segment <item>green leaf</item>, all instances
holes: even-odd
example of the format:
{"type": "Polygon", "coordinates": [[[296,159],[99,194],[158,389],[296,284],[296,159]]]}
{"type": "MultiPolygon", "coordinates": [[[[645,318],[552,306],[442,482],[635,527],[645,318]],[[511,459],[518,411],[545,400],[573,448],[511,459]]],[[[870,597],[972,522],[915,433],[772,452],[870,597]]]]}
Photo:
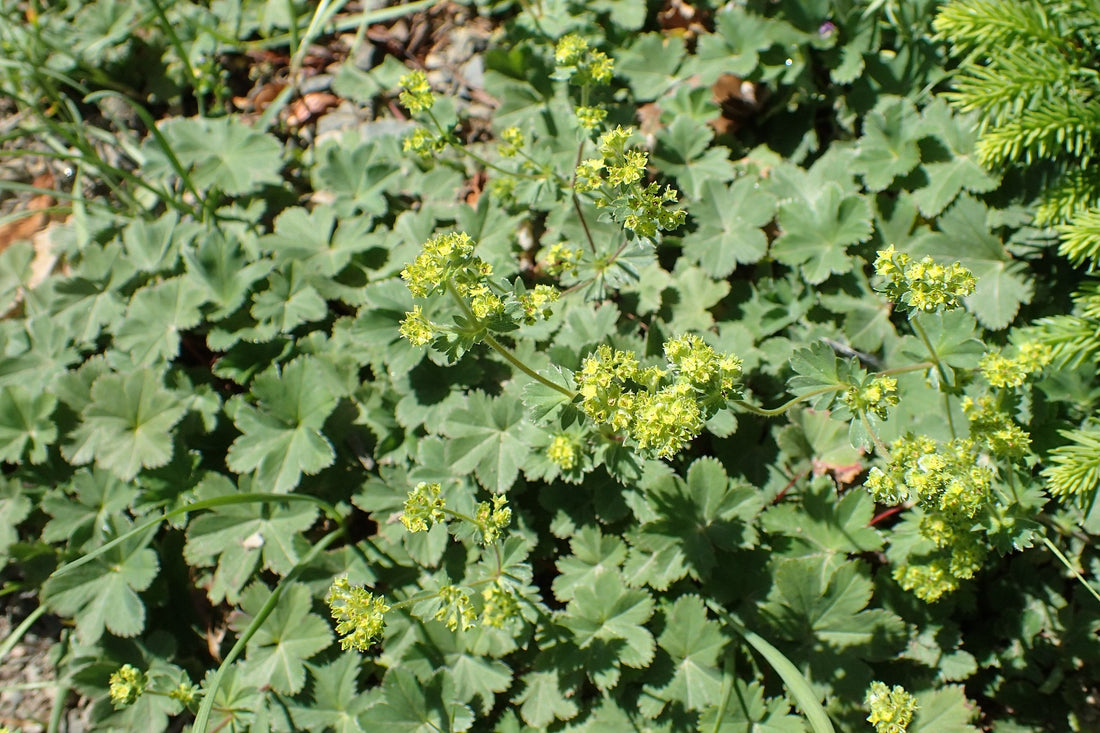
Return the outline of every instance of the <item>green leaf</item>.
{"type": "MultiPolygon", "coordinates": [[[[91,645],[100,639],[105,628],[118,637],[134,637],[145,629],[145,606],[138,594],[148,588],[157,575],[159,564],[157,553],[146,547],[152,536],[152,532],[145,532],[113,547],[100,556],[63,574],[49,577],[42,589],[42,600],[55,613],[80,620],[76,625],[76,636],[82,645],[91,645]]],[[[118,535],[130,528],[120,522],[113,527],[118,535]]]]}
{"type": "Polygon", "coordinates": [[[452,461],[451,468],[456,476],[473,471],[482,486],[495,493],[505,492],[516,480],[519,469],[532,449],[524,434],[526,424],[523,403],[506,393],[492,398],[480,392],[474,392],[467,398],[466,406],[452,412],[443,423],[442,433],[449,438],[448,453],[452,461]]]}
{"type": "Polygon", "coordinates": [[[226,405],[236,426],[242,433],[229,447],[226,463],[236,473],[255,471],[255,482],[263,490],[281,494],[295,487],[303,474],[313,475],[332,464],[335,458],[333,447],[321,431],[324,422],[336,407],[338,391],[317,357],[302,356],[289,363],[281,371],[276,365],[257,376],[250,388],[257,401],[255,406],[246,402],[244,396],[235,396],[226,405]]]}
{"type": "Polygon", "coordinates": [[[766,254],[768,239],[762,228],[772,220],[776,210],[776,202],[773,196],[759,189],[757,183],[748,176],[737,180],[728,186],[717,180],[708,180],[703,183],[699,199],[691,208],[691,213],[698,226],[697,231],[684,236],[682,242],[684,253],[714,277],[727,277],[741,264],[755,263],[766,254]]]}
{"type": "MultiPolygon", "coordinates": [[[[194,567],[217,565],[206,594],[214,604],[224,601],[234,604],[238,602],[240,590],[246,585],[258,566],[283,576],[287,575],[300,560],[308,543],[299,535],[313,525],[319,510],[314,506],[298,502],[277,505],[255,502],[223,505],[196,517],[188,524],[183,552],[188,563],[194,567]]],[[[220,474],[207,474],[196,489],[196,495],[200,500],[232,495],[239,492],[230,479],[220,474]]]]}
{"type": "Polygon", "coordinates": [[[644,33],[636,36],[633,43],[619,50],[614,54],[616,74],[627,80],[636,102],[651,101],[663,95],[677,81],[677,72],[685,53],[684,40],[680,37],[664,33],[644,33]]]}
{"type": "Polygon", "coordinates": [[[316,289],[308,283],[307,268],[297,262],[292,262],[282,271],[277,270],[269,275],[266,289],[254,294],[250,314],[262,325],[273,325],[278,333],[289,334],[295,328],[304,323],[321,320],[328,315],[328,306],[316,289]]]}
{"type": "Polygon", "coordinates": [[[676,333],[707,330],[714,325],[714,317],[709,310],[719,303],[730,291],[730,284],[725,280],[716,280],[707,272],[697,267],[687,264],[687,260],[680,260],[673,271],[675,298],[666,300],[661,312],[663,317],[670,310],[667,320],[671,332],[676,333]]]}
{"type": "Polygon", "coordinates": [[[560,673],[556,670],[530,672],[523,676],[524,689],[513,701],[520,705],[520,712],[525,722],[537,729],[544,729],[555,720],[570,720],[578,714],[578,705],[563,693],[560,684],[560,673]]]}
{"type": "Polygon", "coordinates": [[[636,31],[642,28],[646,19],[647,11],[646,2],[642,0],[588,0],[584,4],[585,9],[591,12],[606,13],[610,22],[619,27],[629,31],[636,31]]]}
{"type": "Polygon", "coordinates": [[[701,711],[719,699],[723,680],[716,665],[718,657],[728,640],[717,623],[708,619],[703,601],[698,596],[684,596],[677,599],[666,616],[664,630],[658,638],[658,645],[667,652],[672,659],[675,672],[671,681],[660,689],[646,689],[666,701],[680,701],[687,710],[701,711]]]}
{"type": "Polygon", "coordinates": [[[911,101],[901,97],[884,96],[880,99],[874,110],[868,113],[863,122],[863,135],[858,141],[854,170],[862,175],[868,189],[875,192],[887,189],[895,178],[910,173],[920,163],[920,152],[917,142],[919,131],[919,118],[911,101]]]}
{"type": "MultiPolygon", "coordinates": [[[[293,583],[286,586],[277,604],[247,643],[247,657],[244,665],[244,679],[260,685],[268,685],[276,692],[289,695],[297,694],[305,684],[306,674],[304,662],[331,644],[334,637],[327,621],[310,611],[312,604],[312,594],[305,584],[293,583]]],[[[241,598],[241,607],[247,615],[239,619],[237,625],[238,630],[247,626],[251,616],[257,615],[271,594],[271,590],[257,583],[246,589],[241,598]]]]}
{"type": "MultiPolygon", "coordinates": [[[[688,471],[686,481],[673,474],[665,474],[647,485],[646,497],[653,519],[644,522],[636,533],[630,537],[632,545],[644,551],[640,556],[670,554],[675,559],[674,566],[681,566],[696,579],[705,580],[717,565],[720,552],[751,545],[757,539],[751,523],[762,507],[758,491],[750,486],[732,484],[719,460],[712,458],[700,458],[693,462],[688,471]]],[[[632,557],[626,570],[637,583],[642,568],[638,564],[639,556],[632,557]]]]}
{"type": "Polygon", "coordinates": [[[178,214],[170,211],[151,222],[143,218],[133,218],[121,232],[121,238],[127,259],[132,265],[142,272],[153,273],[172,270],[179,258],[180,249],[189,244],[195,232],[193,227],[181,226],[178,214]]]}
{"type": "MultiPolygon", "coordinates": [[[[384,192],[399,179],[399,167],[384,156],[384,149],[372,140],[360,143],[346,136],[341,139],[322,144],[319,151],[317,164],[311,169],[311,179],[315,193],[319,195],[329,194],[334,197],[333,210],[342,219],[361,212],[376,216],[384,215],[388,207],[384,192]]],[[[342,70],[352,65],[344,63],[342,70]]],[[[303,211],[300,209],[288,209],[287,211],[303,211]]]]}
{"type": "Polygon", "coordinates": [[[732,6],[715,15],[715,32],[701,35],[698,41],[696,54],[689,59],[690,71],[701,74],[702,84],[713,84],[721,74],[725,73],[746,77],[758,67],[760,60],[759,51],[777,41],[772,27],[773,21],[739,6],[732,6]]]}
{"type": "Polygon", "coordinates": [[[883,538],[877,530],[869,525],[874,512],[874,502],[867,492],[858,490],[850,491],[838,499],[835,485],[829,477],[816,477],[803,494],[801,507],[789,502],[770,507],[761,516],[762,524],[768,531],[786,536],[790,545],[790,553],[796,556],[807,555],[854,553],[878,550],[883,546],[883,538]]]}
{"type": "Polygon", "coordinates": [[[988,330],[1002,330],[1012,323],[1021,304],[1029,303],[1034,293],[1034,286],[1025,264],[1014,260],[999,239],[990,232],[987,222],[987,207],[969,195],[963,195],[939,218],[940,233],[924,241],[924,251],[913,255],[927,254],[947,262],[959,261],[973,272],[977,280],[975,291],[966,301],[967,306],[988,330]]]}
{"type": "Polygon", "coordinates": [[[302,208],[289,208],[279,215],[274,222],[274,232],[259,239],[256,244],[261,250],[272,254],[277,261],[290,261],[300,263],[303,274],[311,278],[335,276],[345,268],[355,254],[377,246],[369,235],[370,221],[361,217],[350,217],[338,218],[338,211],[332,207],[322,205],[308,211],[302,208]]]}
{"type": "Polygon", "coordinates": [[[512,643],[509,633],[483,626],[477,626],[464,632],[456,633],[450,631],[441,624],[429,624],[423,629],[428,638],[425,642],[410,648],[400,662],[420,679],[428,679],[437,669],[447,669],[454,684],[454,699],[472,704],[475,700],[479,702],[478,710],[481,716],[488,716],[496,701],[497,694],[508,690],[512,682],[512,670],[502,661],[490,657],[499,654],[501,638],[511,649],[512,643]]]}
{"type": "Polygon", "coordinates": [[[172,430],[187,410],[174,395],[164,388],[159,375],[151,369],[139,369],[127,374],[106,374],[96,379],[90,390],[91,401],[82,411],[82,421],[72,433],[70,441],[62,447],[62,453],[71,464],[80,465],[94,460],[97,466],[106,469],[124,481],[132,480],[142,468],[156,468],[168,463],[173,453],[172,430]]]}
{"type": "Polygon", "coordinates": [[[106,471],[94,469],[79,469],[64,490],[49,491],[42,500],[42,509],[52,517],[42,529],[42,539],[47,542],[67,542],[70,548],[76,549],[88,546],[98,547],[106,542],[111,531],[111,519],[115,516],[121,516],[131,505],[138,494],[138,489],[130,482],[123,482],[106,471]]]}
{"type": "Polygon", "coordinates": [[[626,588],[620,573],[616,572],[600,580],[599,584],[591,583],[577,587],[561,621],[562,625],[573,633],[574,640],[582,650],[597,642],[623,641],[614,665],[620,664],[635,668],[643,668],[652,660],[655,648],[653,636],[643,625],[653,613],[653,599],[645,590],[626,588]]]}
{"type": "Polygon", "coordinates": [[[173,360],[179,353],[180,333],[199,324],[202,320],[201,307],[205,301],[204,288],[189,277],[183,276],[169,279],[155,285],[143,287],[135,293],[128,306],[125,319],[115,335],[115,345],[128,353],[138,365],[147,366],[173,360]]]}
{"type": "Polygon", "coordinates": [[[907,733],[975,733],[978,729],[968,724],[974,718],[977,711],[967,699],[962,687],[949,685],[938,689],[916,694],[918,707],[907,733]]]}
{"type": "MultiPolygon", "coordinates": [[[[986,350],[984,345],[977,337],[977,325],[973,316],[963,310],[960,309],[941,313],[925,314],[921,313],[914,315],[914,320],[922,326],[935,353],[951,379],[955,382],[954,369],[971,370],[977,367],[986,350]]],[[[907,337],[902,345],[903,353],[917,360],[927,360],[930,356],[926,345],[915,337],[907,337]]],[[[938,369],[929,369],[929,377],[934,380],[939,380],[938,369]]]]}
{"type": "Polygon", "coordinates": [[[52,283],[53,295],[50,307],[54,322],[65,325],[69,337],[79,343],[89,343],[95,340],[102,328],[119,320],[125,310],[125,302],[120,296],[123,286],[135,272],[133,266],[128,262],[122,247],[116,243],[100,248],[94,248],[82,254],[83,259],[71,278],[52,283]]]}
{"type": "MultiPolygon", "coordinates": [[[[196,187],[203,190],[214,188],[230,195],[239,195],[251,192],[266,184],[274,184],[280,181],[282,146],[272,135],[254,129],[236,117],[206,118],[170,117],[158,126],[176,157],[189,174],[196,187]]],[[[163,178],[173,176],[175,171],[164,152],[151,137],[142,146],[146,158],[143,170],[146,175],[163,178]]]]}
{"type": "Polygon", "coordinates": [[[556,564],[559,574],[554,580],[552,586],[554,596],[561,602],[572,600],[578,587],[586,585],[598,586],[602,577],[607,573],[616,571],[621,565],[626,556],[626,546],[618,537],[605,537],[596,526],[586,526],[577,531],[570,541],[571,554],[558,560],[556,564]]]}
{"type": "Polygon", "coordinates": [[[291,705],[291,716],[296,727],[301,730],[317,731],[331,730],[335,733],[366,733],[370,728],[362,728],[357,717],[368,708],[371,702],[369,697],[360,693],[358,687],[361,658],[356,652],[345,652],[324,666],[306,663],[312,679],[310,699],[297,701],[291,705]]]}
{"type": "Polygon", "coordinates": [[[848,246],[868,240],[872,233],[872,219],[870,203],[865,197],[855,194],[845,194],[839,184],[829,180],[820,190],[817,196],[808,200],[791,200],[780,204],[777,220],[783,233],[772,244],[772,255],[781,263],[799,266],[807,282],[815,285],[823,282],[832,274],[842,274],[852,270],[852,262],[846,253],[848,246]]]}
{"type": "Polygon", "coordinates": [[[194,246],[186,249],[183,255],[190,281],[202,285],[206,292],[206,300],[216,304],[217,308],[206,317],[213,322],[234,312],[246,298],[254,282],[268,273],[274,265],[270,260],[255,260],[248,254],[240,241],[215,230],[204,234],[194,246]]]}
{"type": "Polygon", "coordinates": [[[757,682],[746,683],[742,680],[727,679],[728,690],[722,703],[707,708],[700,717],[697,730],[701,733],[744,733],[748,731],[755,733],[803,733],[806,729],[801,718],[790,714],[790,705],[782,696],[765,700],[763,686],[757,682]]]}
{"type": "Polygon", "coordinates": [[[999,183],[999,178],[985,170],[974,157],[974,148],[979,135],[979,126],[975,115],[963,115],[954,113],[943,99],[937,98],[922,111],[922,129],[946,147],[946,154],[930,161],[926,155],[922,165],[929,182],[912,193],[923,217],[930,218],[939,215],[961,192],[984,193],[995,189],[999,183]]]}
{"type": "Polygon", "coordinates": [[[669,126],[658,133],[653,159],[660,167],[663,173],[676,179],[678,185],[688,199],[697,199],[704,195],[705,187],[708,183],[720,184],[733,178],[735,168],[729,159],[730,151],[722,145],[710,145],[714,134],[713,129],[686,116],[679,116],[669,126]]]}
{"type": "Polygon", "coordinates": [[[41,464],[46,460],[49,446],[56,441],[58,433],[56,424],[51,418],[57,404],[56,395],[43,392],[32,394],[18,384],[0,386],[0,460],[15,464],[20,463],[25,452],[29,449],[30,463],[41,464]]]}
{"type": "Polygon", "coordinates": [[[796,375],[788,380],[787,389],[793,395],[812,399],[808,403],[814,410],[824,410],[829,408],[840,392],[851,383],[854,360],[841,360],[827,344],[817,340],[809,349],[801,349],[793,354],[789,362],[796,375]]]}
{"type": "Polygon", "coordinates": [[[393,667],[388,670],[382,684],[382,697],[380,703],[373,706],[360,717],[360,724],[366,730],[376,730],[391,733],[438,733],[442,731],[462,732],[469,729],[473,723],[473,715],[469,707],[454,700],[454,685],[448,671],[442,671],[424,683],[420,682],[408,671],[400,667],[393,667]]]}
{"type": "Polygon", "coordinates": [[[877,636],[882,637],[889,628],[895,633],[902,628],[900,620],[884,609],[865,609],[872,595],[872,584],[865,567],[859,562],[845,562],[831,572],[829,560],[818,557],[803,557],[780,561],[773,574],[774,584],[763,610],[770,622],[788,638],[813,644],[816,639],[837,650],[852,646],[869,647],[877,636]]]}
{"type": "Polygon", "coordinates": [[[425,350],[410,343],[399,335],[399,327],[407,312],[413,310],[413,299],[405,285],[396,279],[368,284],[364,292],[365,303],[359,310],[351,330],[355,341],[365,349],[372,368],[378,374],[386,373],[396,378],[408,372],[424,358],[425,350]]]}
{"type": "Polygon", "coordinates": [[[34,504],[31,497],[22,493],[23,487],[13,481],[5,481],[0,487],[0,561],[7,563],[10,557],[8,553],[10,547],[19,540],[19,526],[29,515],[34,504]]]}

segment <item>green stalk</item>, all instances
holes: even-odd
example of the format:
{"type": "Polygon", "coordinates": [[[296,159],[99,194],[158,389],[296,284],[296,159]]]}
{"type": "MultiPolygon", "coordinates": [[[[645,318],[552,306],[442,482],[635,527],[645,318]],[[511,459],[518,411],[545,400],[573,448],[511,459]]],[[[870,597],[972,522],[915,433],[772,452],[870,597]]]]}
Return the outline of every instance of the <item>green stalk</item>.
{"type": "MultiPolygon", "coordinates": [[[[562,394],[571,400],[576,397],[577,393],[561,385],[554,383],[539,374],[524,363],[490,334],[486,332],[483,340],[506,359],[511,364],[525,374],[544,385],[562,394]]],[[[446,286],[447,290],[455,300],[468,318],[479,325],[480,321],[470,309],[465,301],[455,288],[452,281],[448,280],[446,286]]]]}
{"type": "MultiPolygon", "coordinates": [[[[914,331],[924,344],[930,356],[940,375],[941,383],[945,388],[953,387],[945,368],[927,334],[917,318],[911,318],[910,322],[914,331]]],[[[953,439],[957,437],[951,412],[950,395],[944,390],[944,400],[945,414],[950,433],[953,439]]]]}
{"type": "Polygon", "coordinates": [[[198,733],[205,733],[213,707],[215,694],[227,669],[244,650],[248,642],[263,624],[274,609],[286,587],[322,552],[338,538],[345,534],[342,527],[320,540],[294,567],[291,571],[280,580],[271,595],[219,665],[211,681],[209,688],[203,690],[203,698],[196,715],[192,730],[198,733]]]}
{"type": "Polygon", "coordinates": [[[199,117],[206,117],[205,102],[198,91],[199,81],[191,64],[189,56],[166,14],[159,0],[150,0],[163,31],[179,57],[186,75],[194,92],[198,107],[199,117]]]}
{"type": "Polygon", "coordinates": [[[577,396],[577,393],[561,385],[555,383],[540,375],[525,364],[509,350],[497,341],[493,336],[486,334],[484,341],[499,353],[514,366],[527,375],[544,385],[558,392],[572,400],[577,396]]]}
{"type": "Polygon", "coordinates": [[[814,733],[835,733],[835,730],[817,695],[800,671],[789,659],[762,637],[742,625],[724,608],[713,600],[707,600],[706,605],[761,655],[780,676],[794,701],[804,714],[814,733]]]}
{"type": "MultiPolygon", "coordinates": [[[[824,394],[845,389],[850,385],[844,384],[837,384],[817,389],[794,398],[775,408],[763,408],[742,400],[731,400],[731,403],[751,413],[766,417],[773,417],[781,415],[804,400],[824,394]]],[[[881,371],[876,373],[881,376],[886,376],[924,370],[934,365],[933,361],[919,363],[881,371]]]]}
{"type": "Polygon", "coordinates": [[[848,385],[833,385],[820,388],[791,399],[775,408],[765,408],[757,406],[743,400],[731,400],[731,403],[751,413],[766,417],[775,417],[783,414],[799,403],[816,396],[845,389],[848,385]]]}
{"type": "Polygon", "coordinates": [[[155,527],[173,517],[196,511],[223,506],[256,502],[303,502],[312,503],[321,508],[324,513],[339,524],[343,524],[341,518],[333,506],[318,498],[309,495],[293,494],[243,493],[202,500],[174,509],[140,524],[123,534],[92,550],[79,558],[63,565],[52,573],[51,577],[61,575],[83,565],[104,554],[120,544],[143,532],[155,527]]]}
{"type": "Polygon", "coordinates": [[[4,662],[7,656],[19,641],[33,625],[40,618],[47,612],[45,606],[37,606],[0,644],[0,663],[4,662]]]}
{"type": "Polygon", "coordinates": [[[1044,534],[1040,538],[1046,546],[1058,559],[1074,576],[1087,591],[1100,602],[1100,593],[1087,581],[1070,561],[1052,541],[1044,534]]]}

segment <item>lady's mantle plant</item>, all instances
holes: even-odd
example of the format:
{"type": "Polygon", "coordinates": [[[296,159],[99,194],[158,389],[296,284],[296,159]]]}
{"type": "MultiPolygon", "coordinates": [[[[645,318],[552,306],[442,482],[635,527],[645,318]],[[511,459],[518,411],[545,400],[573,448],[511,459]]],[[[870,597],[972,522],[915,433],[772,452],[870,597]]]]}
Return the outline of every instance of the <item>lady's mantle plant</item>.
{"type": "MultiPolygon", "coordinates": [[[[1063,266],[1047,232],[1029,225],[1033,191],[978,166],[989,133],[943,99],[949,81],[930,3],[694,3],[651,13],[643,2],[448,5],[445,13],[481,13],[497,26],[478,89],[413,55],[333,68],[333,93],[377,111],[386,124],[310,141],[277,123],[295,83],[253,124],[226,106],[233,95],[204,70],[294,37],[293,69],[328,29],[378,18],[292,4],[274,14],[246,1],[233,16],[181,1],[154,13],[105,1],[8,12],[0,82],[26,132],[50,130],[50,153],[111,193],[88,198],[74,181],[71,219],[53,240],[67,266],[32,289],[29,243],[0,252],[0,291],[12,313],[0,322],[0,542],[6,590],[36,595],[42,608],[71,622],[56,647],[60,680],[89,699],[97,730],[596,730],[969,731],[980,725],[1029,730],[1092,730],[1097,659],[1090,446],[1096,375],[1088,371],[1088,284],[1065,315],[1078,278],[1063,266]],[[108,117],[101,57],[106,37],[129,87],[200,115],[166,119],[138,140],[122,129],[89,133],[87,121],[108,117]],[[134,79],[131,71],[156,67],[163,79],[134,79]]],[[[1040,9],[1005,27],[1026,35],[1089,15],[1040,9]]],[[[1087,23],[1073,24],[1045,44],[1089,49],[1087,23]]],[[[996,69],[997,43],[964,62],[965,75],[996,69]]],[[[949,3],[941,32],[958,35],[959,3],[949,3]]],[[[1088,53],[1058,57],[1082,80],[1088,53]]],[[[1075,219],[1074,251],[1086,251],[1085,218],[1075,219]]]]}

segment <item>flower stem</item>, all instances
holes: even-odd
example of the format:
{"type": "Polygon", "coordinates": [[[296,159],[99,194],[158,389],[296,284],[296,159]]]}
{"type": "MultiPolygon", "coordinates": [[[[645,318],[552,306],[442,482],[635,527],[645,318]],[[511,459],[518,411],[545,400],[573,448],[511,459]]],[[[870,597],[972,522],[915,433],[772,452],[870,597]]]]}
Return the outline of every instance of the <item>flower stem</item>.
{"type": "Polygon", "coordinates": [[[577,396],[577,393],[561,385],[555,383],[547,379],[530,368],[491,335],[486,334],[484,341],[499,353],[514,366],[525,374],[546,386],[562,394],[571,400],[577,396]]]}
{"type": "Polygon", "coordinates": [[[806,399],[831,392],[835,392],[845,388],[848,385],[833,385],[811,391],[790,400],[775,408],[765,408],[757,406],[742,400],[731,400],[732,403],[751,413],[767,417],[775,417],[783,414],[796,405],[806,399]]]}
{"type": "MultiPolygon", "coordinates": [[[[501,355],[516,368],[533,379],[573,400],[577,396],[576,392],[549,380],[539,374],[524,363],[518,357],[486,331],[482,340],[501,355]]],[[[446,285],[447,290],[456,301],[466,316],[474,322],[480,324],[480,320],[475,315],[449,279],[446,285]]]]}
{"type": "Polygon", "coordinates": [[[875,446],[885,461],[891,461],[891,455],[888,449],[871,425],[870,421],[867,417],[866,413],[861,411],[859,417],[866,431],[870,435],[875,446]]]}
{"type": "MultiPolygon", "coordinates": [[[[910,321],[914,331],[923,342],[941,378],[941,384],[946,388],[953,387],[947,373],[946,369],[923,327],[917,319],[913,317],[910,321]]],[[[944,406],[946,419],[952,439],[956,438],[957,436],[951,412],[950,395],[944,390],[944,406]]]]}

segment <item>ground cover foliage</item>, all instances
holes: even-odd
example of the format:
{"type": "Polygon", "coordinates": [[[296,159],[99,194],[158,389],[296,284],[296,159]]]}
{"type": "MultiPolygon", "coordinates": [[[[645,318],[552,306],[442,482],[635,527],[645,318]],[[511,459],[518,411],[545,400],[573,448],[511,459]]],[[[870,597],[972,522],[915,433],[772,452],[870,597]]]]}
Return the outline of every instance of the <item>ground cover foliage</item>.
{"type": "Polygon", "coordinates": [[[19,241],[1,252],[0,543],[5,594],[32,594],[45,612],[68,623],[56,647],[58,718],[71,691],[85,698],[94,730],[357,731],[1054,731],[1095,729],[1100,658],[1096,496],[1100,443],[1095,422],[1098,291],[1086,275],[1097,256],[1098,187],[1090,172],[1100,9],[1088,2],[674,2],[549,0],[363,9],[351,4],[243,1],[37,4],[2,0],[0,83],[15,115],[3,134],[9,159],[30,152],[72,169],[71,191],[52,191],[65,218],[51,240],[63,264],[34,287],[34,246],[19,241]],[[381,40],[399,17],[426,28],[489,20],[478,85],[381,40]],[[316,138],[285,113],[307,97],[298,77],[329,44],[335,94],[373,111],[373,123],[316,138]],[[234,101],[242,60],[280,58],[290,82],[246,114],[234,101]],[[355,46],[373,42],[387,51],[353,64],[355,46]]]}

